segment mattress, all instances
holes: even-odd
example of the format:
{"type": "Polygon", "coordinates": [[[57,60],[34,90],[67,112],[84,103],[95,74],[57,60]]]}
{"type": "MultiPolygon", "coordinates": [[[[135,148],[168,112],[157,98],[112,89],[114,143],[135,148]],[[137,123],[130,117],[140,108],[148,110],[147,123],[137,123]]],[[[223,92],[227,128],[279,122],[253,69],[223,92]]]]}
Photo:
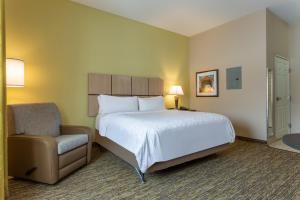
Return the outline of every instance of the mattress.
{"type": "Polygon", "coordinates": [[[219,114],[202,112],[196,112],[172,110],[164,110],[162,111],[136,112],[117,113],[107,114],[103,116],[97,116],[96,127],[100,135],[108,138],[134,154],[140,169],[143,173],[156,162],[167,161],[224,144],[229,143],[233,143],[235,139],[235,133],[231,122],[227,117],[219,114]]]}

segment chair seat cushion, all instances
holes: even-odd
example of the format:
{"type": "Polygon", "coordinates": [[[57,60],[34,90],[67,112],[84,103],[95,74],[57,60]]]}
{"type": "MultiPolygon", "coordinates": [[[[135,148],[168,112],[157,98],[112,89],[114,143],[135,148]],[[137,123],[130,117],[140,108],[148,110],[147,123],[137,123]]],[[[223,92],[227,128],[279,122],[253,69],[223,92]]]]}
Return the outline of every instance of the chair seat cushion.
{"type": "Polygon", "coordinates": [[[58,154],[60,155],[64,153],[74,149],[78,147],[88,143],[88,135],[86,134],[75,134],[73,135],[61,135],[55,138],[57,143],[58,149],[58,154]]]}

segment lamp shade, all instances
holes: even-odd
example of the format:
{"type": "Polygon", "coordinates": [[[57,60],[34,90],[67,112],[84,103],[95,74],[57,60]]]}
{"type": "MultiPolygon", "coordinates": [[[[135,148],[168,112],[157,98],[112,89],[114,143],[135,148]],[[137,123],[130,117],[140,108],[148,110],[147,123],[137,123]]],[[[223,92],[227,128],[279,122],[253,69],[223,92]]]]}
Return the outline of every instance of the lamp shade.
{"type": "Polygon", "coordinates": [[[169,94],[172,95],[184,95],[182,87],[178,85],[175,85],[171,87],[169,91],[169,94]]]}
{"type": "Polygon", "coordinates": [[[6,58],[6,83],[7,87],[24,87],[24,61],[21,60],[8,58],[7,60],[6,58]]]}

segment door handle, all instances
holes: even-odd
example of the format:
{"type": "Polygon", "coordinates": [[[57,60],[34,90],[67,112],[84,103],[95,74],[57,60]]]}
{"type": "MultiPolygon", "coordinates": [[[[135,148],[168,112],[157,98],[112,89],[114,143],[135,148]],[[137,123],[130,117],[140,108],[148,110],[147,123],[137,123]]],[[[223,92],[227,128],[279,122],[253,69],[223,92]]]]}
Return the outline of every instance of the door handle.
{"type": "Polygon", "coordinates": [[[280,101],[282,98],[280,97],[276,97],[276,101],[280,101]]]}

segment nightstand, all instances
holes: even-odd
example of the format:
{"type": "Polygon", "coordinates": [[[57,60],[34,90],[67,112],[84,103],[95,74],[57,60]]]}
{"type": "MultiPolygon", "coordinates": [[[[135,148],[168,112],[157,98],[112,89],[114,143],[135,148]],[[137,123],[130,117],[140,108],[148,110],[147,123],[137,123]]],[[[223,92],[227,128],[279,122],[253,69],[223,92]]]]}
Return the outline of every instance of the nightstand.
{"type": "MultiPolygon", "coordinates": [[[[196,112],[197,110],[186,108],[179,108],[178,110],[183,111],[187,111],[196,112]]],[[[168,108],[168,110],[177,110],[175,108],[168,108]]]]}
{"type": "Polygon", "coordinates": [[[178,110],[185,111],[196,112],[198,110],[190,109],[180,109],[178,110]]]}

